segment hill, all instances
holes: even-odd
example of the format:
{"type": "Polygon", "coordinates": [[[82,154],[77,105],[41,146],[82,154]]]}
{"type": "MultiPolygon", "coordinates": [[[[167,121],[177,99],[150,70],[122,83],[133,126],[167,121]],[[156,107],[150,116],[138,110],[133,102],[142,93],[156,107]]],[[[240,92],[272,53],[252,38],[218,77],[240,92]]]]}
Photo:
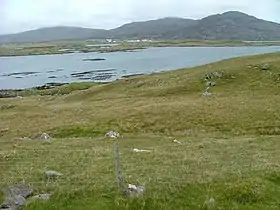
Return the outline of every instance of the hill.
{"type": "Polygon", "coordinates": [[[75,27],[57,26],[59,27],[52,27],[42,28],[15,34],[7,35],[1,35],[0,38],[0,43],[14,43],[35,42],[47,42],[51,41],[68,40],[73,40],[88,39],[92,37],[100,37],[105,31],[106,30],[98,29],[91,29],[87,28],[75,27]]]}
{"type": "Polygon", "coordinates": [[[235,40],[258,41],[280,41],[280,24],[263,20],[257,18],[243,13],[237,12],[227,12],[222,14],[214,15],[204,18],[197,22],[197,24],[189,27],[182,28],[178,31],[174,31],[166,33],[165,36],[167,38],[188,39],[209,40],[235,40]]]}
{"type": "Polygon", "coordinates": [[[231,11],[226,13],[209,16],[199,20],[195,20],[179,18],[165,18],[154,20],[139,22],[133,22],[111,30],[93,29],[74,27],[55,27],[45,28],[9,35],[0,35],[0,43],[23,42],[41,42],[62,40],[85,39],[103,39],[107,38],[120,39],[141,39],[145,38],[152,39],[170,40],[175,39],[180,40],[184,39],[199,40],[215,40],[264,41],[280,41],[280,24],[263,20],[257,18],[240,12],[231,11]]]}
{"type": "Polygon", "coordinates": [[[18,92],[24,96],[11,99],[0,99],[0,145],[0,190],[17,183],[23,183],[31,186],[35,193],[51,193],[50,201],[29,202],[25,210],[34,210],[119,209],[117,210],[140,209],[170,210],[179,209],[240,209],[249,210],[278,209],[280,192],[280,162],[279,143],[280,125],[279,117],[280,103],[279,91],[280,83],[280,57],[278,53],[249,57],[231,59],[198,67],[129,78],[106,84],[90,84],[90,86],[79,83],[61,87],[51,90],[18,92]],[[146,192],[141,199],[129,199],[123,196],[118,189],[115,179],[114,145],[117,141],[119,145],[121,169],[125,184],[145,185],[146,192]],[[124,136],[119,139],[105,139],[104,134],[112,128],[124,136]],[[59,178],[45,178],[44,170],[53,170],[63,173],[59,178]],[[210,87],[211,97],[201,96],[206,87],[206,78],[217,85],[210,87]],[[37,137],[43,131],[54,137],[49,143],[37,137]],[[134,152],[133,148],[150,150],[144,153],[134,152]],[[173,142],[174,138],[182,143],[173,142]]]}
{"type": "Polygon", "coordinates": [[[163,19],[154,20],[139,22],[135,22],[127,24],[124,25],[118,28],[110,30],[108,35],[109,37],[117,39],[130,38],[134,39],[141,38],[160,39],[163,38],[163,34],[170,30],[175,31],[182,29],[180,28],[185,28],[196,24],[198,22],[195,20],[179,18],[161,18],[163,19]]]}

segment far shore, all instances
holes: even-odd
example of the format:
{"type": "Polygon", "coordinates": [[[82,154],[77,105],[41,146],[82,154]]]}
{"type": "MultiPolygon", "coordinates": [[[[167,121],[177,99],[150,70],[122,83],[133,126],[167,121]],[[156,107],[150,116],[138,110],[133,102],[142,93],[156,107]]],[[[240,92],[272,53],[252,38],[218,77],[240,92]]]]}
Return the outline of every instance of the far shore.
{"type": "Polygon", "coordinates": [[[134,52],[138,50],[141,50],[152,47],[225,47],[264,46],[264,47],[271,46],[280,46],[280,42],[271,42],[267,41],[261,42],[230,41],[229,41],[185,41],[161,41],[132,43],[124,42],[118,42],[109,46],[101,46],[105,43],[100,43],[85,41],[67,41],[44,43],[34,43],[14,44],[10,44],[0,45],[0,57],[24,56],[35,55],[52,55],[59,54],[82,53],[98,52],[100,53],[123,52],[134,52]]]}

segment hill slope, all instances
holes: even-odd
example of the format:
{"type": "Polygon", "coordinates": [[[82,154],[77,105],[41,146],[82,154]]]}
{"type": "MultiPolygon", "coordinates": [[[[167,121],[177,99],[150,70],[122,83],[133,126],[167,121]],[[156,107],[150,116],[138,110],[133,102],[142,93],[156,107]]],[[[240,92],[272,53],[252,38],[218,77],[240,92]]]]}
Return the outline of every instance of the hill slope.
{"type": "Polygon", "coordinates": [[[207,40],[225,40],[268,41],[280,40],[280,24],[259,19],[240,12],[231,11],[226,13],[209,16],[200,20],[195,20],[179,18],[165,18],[141,22],[133,22],[111,30],[93,29],[74,27],[55,27],[45,28],[9,35],[0,35],[0,43],[21,42],[40,42],[73,39],[103,39],[107,38],[122,39],[148,38],[153,39],[164,39],[168,40],[173,39],[184,39],[207,40]]]}

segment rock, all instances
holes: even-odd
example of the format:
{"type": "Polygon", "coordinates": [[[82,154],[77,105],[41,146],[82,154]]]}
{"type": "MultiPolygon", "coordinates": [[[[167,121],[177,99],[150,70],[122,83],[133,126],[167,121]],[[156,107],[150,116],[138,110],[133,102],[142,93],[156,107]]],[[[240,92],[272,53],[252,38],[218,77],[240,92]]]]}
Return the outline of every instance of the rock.
{"type": "Polygon", "coordinates": [[[202,95],[206,97],[211,97],[212,95],[212,93],[207,91],[205,91],[202,95]]]}
{"type": "Polygon", "coordinates": [[[104,135],[106,136],[104,137],[111,138],[119,138],[120,136],[120,134],[116,132],[111,130],[112,131],[110,131],[104,135]]]}
{"type": "Polygon", "coordinates": [[[0,128],[0,137],[5,135],[5,134],[9,132],[9,129],[3,129],[1,130],[0,128]]]}
{"type": "Polygon", "coordinates": [[[40,194],[33,197],[35,199],[45,200],[49,200],[51,196],[51,194],[40,194]]]}
{"type": "Polygon", "coordinates": [[[29,186],[22,184],[17,184],[19,185],[15,185],[10,187],[4,191],[6,197],[18,195],[23,196],[21,197],[27,198],[31,196],[33,192],[33,191],[29,186]]]}
{"type": "Polygon", "coordinates": [[[214,72],[212,73],[211,73],[205,76],[205,78],[206,80],[215,78],[219,78],[218,79],[222,77],[222,74],[218,72],[214,72]]]}
{"type": "Polygon", "coordinates": [[[44,133],[40,135],[42,136],[39,137],[40,140],[47,141],[47,142],[51,141],[51,139],[50,135],[46,134],[48,133],[44,133]]]}
{"type": "Polygon", "coordinates": [[[270,66],[269,64],[265,64],[262,66],[262,70],[269,70],[270,66]]]}
{"type": "Polygon", "coordinates": [[[183,144],[181,142],[175,139],[174,141],[173,139],[173,142],[179,144],[183,144]]]}
{"type": "Polygon", "coordinates": [[[222,76],[222,74],[218,72],[213,72],[212,74],[214,78],[221,78],[222,76]]]}
{"type": "Polygon", "coordinates": [[[23,185],[17,185],[7,188],[9,189],[4,190],[5,196],[5,200],[3,204],[1,206],[0,204],[0,209],[18,210],[19,209],[25,205],[26,205],[27,201],[26,199],[30,197],[31,196],[33,191],[29,186],[25,185],[21,184],[23,185]]]}
{"type": "Polygon", "coordinates": [[[129,183],[127,190],[127,196],[132,198],[136,198],[142,196],[145,192],[145,187],[143,186],[138,186],[130,184],[129,183]]]}
{"type": "Polygon", "coordinates": [[[46,176],[49,178],[53,178],[63,176],[63,174],[59,172],[50,170],[46,171],[45,172],[46,176]]]}
{"type": "Polygon", "coordinates": [[[207,87],[212,87],[216,86],[216,82],[213,82],[210,81],[206,82],[206,84],[207,87]]]}
{"type": "Polygon", "coordinates": [[[32,88],[32,89],[39,90],[47,90],[52,89],[56,87],[58,87],[69,84],[70,83],[46,83],[46,84],[32,88]]]}
{"type": "Polygon", "coordinates": [[[83,61],[103,61],[107,59],[104,58],[95,58],[91,59],[83,59],[83,61]]]}
{"type": "Polygon", "coordinates": [[[23,196],[19,195],[14,195],[16,196],[6,198],[6,200],[4,202],[1,206],[0,210],[4,209],[7,210],[7,209],[10,210],[17,210],[26,205],[27,201],[23,196]]]}
{"type": "Polygon", "coordinates": [[[11,93],[5,92],[0,92],[0,98],[12,98],[16,97],[16,95],[11,93]]]}
{"type": "Polygon", "coordinates": [[[152,152],[150,150],[146,150],[138,149],[134,148],[136,149],[133,149],[133,152],[139,153],[144,152],[152,152]]]}

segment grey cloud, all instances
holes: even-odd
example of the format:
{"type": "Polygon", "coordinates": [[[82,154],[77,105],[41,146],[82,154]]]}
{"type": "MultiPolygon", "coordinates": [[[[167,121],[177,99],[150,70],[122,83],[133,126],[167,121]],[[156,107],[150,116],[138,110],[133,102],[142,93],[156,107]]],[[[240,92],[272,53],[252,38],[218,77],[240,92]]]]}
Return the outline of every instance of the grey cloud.
{"type": "Polygon", "coordinates": [[[12,33],[42,27],[65,25],[78,26],[96,28],[112,28],[128,22],[159,18],[169,16],[173,16],[198,19],[212,14],[224,12],[230,10],[238,10],[265,19],[280,22],[280,4],[278,0],[268,0],[264,1],[248,0],[223,1],[219,0],[195,0],[191,1],[187,0],[120,0],[117,1],[113,0],[46,0],[0,0],[0,23],[1,33],[12,33]]]}

